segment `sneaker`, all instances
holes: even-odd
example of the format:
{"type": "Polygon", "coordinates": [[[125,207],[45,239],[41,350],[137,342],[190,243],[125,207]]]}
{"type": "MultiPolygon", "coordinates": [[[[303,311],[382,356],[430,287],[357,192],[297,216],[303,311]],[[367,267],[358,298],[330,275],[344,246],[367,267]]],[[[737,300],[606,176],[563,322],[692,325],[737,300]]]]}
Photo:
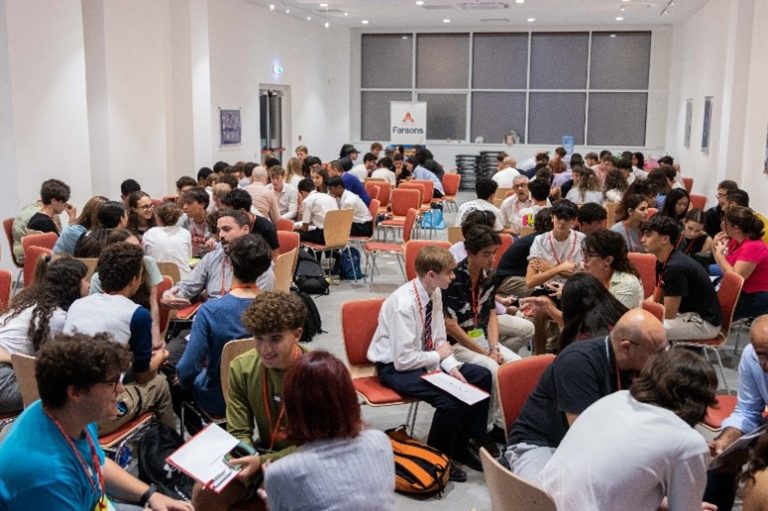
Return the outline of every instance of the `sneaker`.
{"type": "Polygon", "coordinates": [[[498,458],[500,454],[497,444],[492,433],[488,433],[482,438],[476,441],[472,441],[472,445],[476,447],[478,452],[480,447],[484,447],[489,453],[493,458],[498,458]]]}
{"type": "Polygon", "coordinates": [[[482,463],[475,449],[468,443],[460,447],[456,448],[453,459],[458,462],[474,470],[481,472],[483,471],[482,463]]]}
{"type": "Polygon", "coordinates": [[[460,482],[465,482],[467,479],[467,475],[465,471],[458,467],[457,463],[451,462],[450,467],[449,477],[449,481],[460,482]]]}

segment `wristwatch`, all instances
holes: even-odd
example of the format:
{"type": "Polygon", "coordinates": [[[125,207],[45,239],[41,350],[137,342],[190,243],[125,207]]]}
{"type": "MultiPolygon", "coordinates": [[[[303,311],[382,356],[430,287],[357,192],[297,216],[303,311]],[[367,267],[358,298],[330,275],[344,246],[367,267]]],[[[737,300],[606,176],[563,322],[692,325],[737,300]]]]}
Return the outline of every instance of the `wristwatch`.
{"type": "Polygon", "coordinates": [[[148,488],[142,495],[138,503],[142,508],[146,507],[151,496],[157,491],[157,487],[153,484],[150,484],[148,488]]]}

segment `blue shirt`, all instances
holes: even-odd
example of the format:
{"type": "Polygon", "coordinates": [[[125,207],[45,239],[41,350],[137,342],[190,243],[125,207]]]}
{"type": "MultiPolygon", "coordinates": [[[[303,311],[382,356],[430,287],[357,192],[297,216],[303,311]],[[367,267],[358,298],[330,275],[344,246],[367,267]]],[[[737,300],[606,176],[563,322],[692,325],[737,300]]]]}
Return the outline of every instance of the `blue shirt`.
{"type": "Polygon", "coordinates": [[[81,236],[86,233],[86,228],[81,225],[75,224],[73,225],[69,225],[62,230],[56,243],[53,248],[54,254],[63,254],[74,255],[76,245],[81,236]]]}
{"type": "Polygon", "coordinates": [[[342,173],[342,178],[344,185],[345,189],[357,195],[362,199],[366,206],[369,206],[371,200],[364,187],[361,181],[357,177],[347,172],[342,173]]]}
{"type": "Polygon", "coordinates": [[[739,384],[737,404],[731,415],[722,422],[722,428],[733,427],[745,433],[750,433],[761,425],[763,421],[762,415],[768,401],[768,374],[763,370],[755,352],[753,345],[750,343],[744,350],[741,356],[738,370],[739,376],[739,384]]]}
{"type": "Polygon", "coordinates": [[[431,180],[434,184],[434,188],[444,195],[444,191],[441,180],[432,172],[423,166],[420,165],[415,168],[413,173],[413,177],[418,180],[431,180]]]}
{"type": "MultiPolygon", "coordinates": [[[[61,511],[88,511],[93,510],[101,494],[94,491],[79,461],[56,426],[46,414],[39,399],[26,409],[14,423],[7,437],[0,445],[0,511],[56,510],[61,511]]],[[[72,440],[86,464],[92,468],[92,455],[87,441],[84,437],[72,440]]],[[[99,446],[96,423],[91,423],[86,428],[91,437],[101,466],[105,463],[104,453],[99,446]]]]}
{"type": "Polygon", "coordinates": [[[224,346],[228,341],[249,337],[250,334],[243,325],[241,319],[244,312],[253,299],[235,297],[229,293],[219,298],[205,302],[196,313],[191,330],[189,341],[177,366],[177,375],[182,388],[192,388],[197,402],[204,411],[219,418],[225,414],[225,405],[220,382],[220,358],[224,346]]]}

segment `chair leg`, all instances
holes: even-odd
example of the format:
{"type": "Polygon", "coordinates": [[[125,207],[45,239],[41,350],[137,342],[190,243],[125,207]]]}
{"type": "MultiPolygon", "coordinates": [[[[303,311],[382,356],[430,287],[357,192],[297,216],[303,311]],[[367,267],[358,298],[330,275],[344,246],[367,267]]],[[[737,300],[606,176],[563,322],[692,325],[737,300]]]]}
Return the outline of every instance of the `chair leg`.
{"type": "Polygon", "coordinates": [[[20,269],[12,289],[12,296],[13,296],[19,292],[23,274],[23,269],[20,269]]]}
{"type": "Polygon", "coordinates": [[[725,388],[727,395],[730,395],[730,389],[726,379],[726,376],[724,370],[724,366],[718,349],[714,348],[710,346],[706,346],[704,349],[705,352],[710,351],[714,352],[717,363],[720,373],[721,379],[723,380],[723,384],[725,388]]]}
{"type": "Polygon", "coordinates": [[[397,261],[404,278],[404,280],[408,280],[406,272],[404,266],[403,258],[404,256],[398,253],[399,254],[396,254],[397,261]]]}
{"type": "Polygon", "coordinates": [[[406,425],[409,435],[413,437],[415,428],[415,422],[418,410],[419,401],[415,401],[410,404],[408,413],[406,419],[406,425]]]}
{"type": "MultiPolygon", "coordinates": [[[[351,262],[352,262],[353,275],[355,283],[358,283],[358,276],[355,268],[353,256],[351,250],[351,248],[348,244],[345,248],[349,257],[350,261],[351,262]]],[[[341,255],[341,253],[344,249],[343,248],[340,252],[341,255]]]]}

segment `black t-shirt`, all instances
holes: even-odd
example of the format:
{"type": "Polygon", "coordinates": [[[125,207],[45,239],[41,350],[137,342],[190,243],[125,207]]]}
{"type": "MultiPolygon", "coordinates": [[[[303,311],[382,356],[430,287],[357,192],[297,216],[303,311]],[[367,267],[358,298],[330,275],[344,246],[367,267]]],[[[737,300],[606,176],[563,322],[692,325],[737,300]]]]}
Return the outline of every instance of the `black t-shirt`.
{"type": "Polygon", "coordinates": [[[716,292],[709,276],[705,269],[693,259],[678,250],[673,250],[665,264],[657,261],[656,268],[657,279],[661,273],[661,286],[664,296],[673,297],[682,297],[678,313],[696,312],[706,321],[715,326],[722,325],[721,312],[716,292]]]}
{"type": "Polygon", "coordinates": [[[512,245],[508,248],[501,258],[495,274],[495,281],[498,283],[501,279],[512,276],[524,277],[527,271],[528,261],[527,259],[534,239],[540,233],[532,233],[516,239],[512,245]]]}
{"type": "Polygon", "coordinates": [[[560,197],[564,198],[568,193],[573,186],[573,179],[570,179],[566,181],[561,185],[561,192],[560,197]]]}
{"type": "Polygon", "coordinates": [[[265,240],[272,250],[277,250],[279,247],[279,242],[274,225],[267,219],[256,215],[252,228],[252,232],[260,234],[265,240]]]}
{"type": "Polygon", "coordinates": [[[717,233],[721,231],[722,212],[722,208],[718,205],[707,210],[705,214],[705,230],[709,236],[714,237],[717,233]]]}
{"type": "Polygon", "coordinates": [[[36,212],[30,219],[27,225],[27,229],[39,231],[44,233],[51,232],[58,233],[58,229],[55,223],[51,217],[41,212],[36,212]]]}
{"type": "MultiPolygon", "coordinates": [[[[545,371],[535,389],[526,401],[517,420],[512,426],[509,437],[509,445],[525,442],[532,445],[557,447],[569,429],[565,413],[580,414],[595,401],[620,389],[617,380],[615,357],[608,337],[603,337],[575,342],[566,347],[545,371]]],[[[620,374],[621,388],[628,388],[631,381],[632,371],[625,371],[620,374]]]]}

